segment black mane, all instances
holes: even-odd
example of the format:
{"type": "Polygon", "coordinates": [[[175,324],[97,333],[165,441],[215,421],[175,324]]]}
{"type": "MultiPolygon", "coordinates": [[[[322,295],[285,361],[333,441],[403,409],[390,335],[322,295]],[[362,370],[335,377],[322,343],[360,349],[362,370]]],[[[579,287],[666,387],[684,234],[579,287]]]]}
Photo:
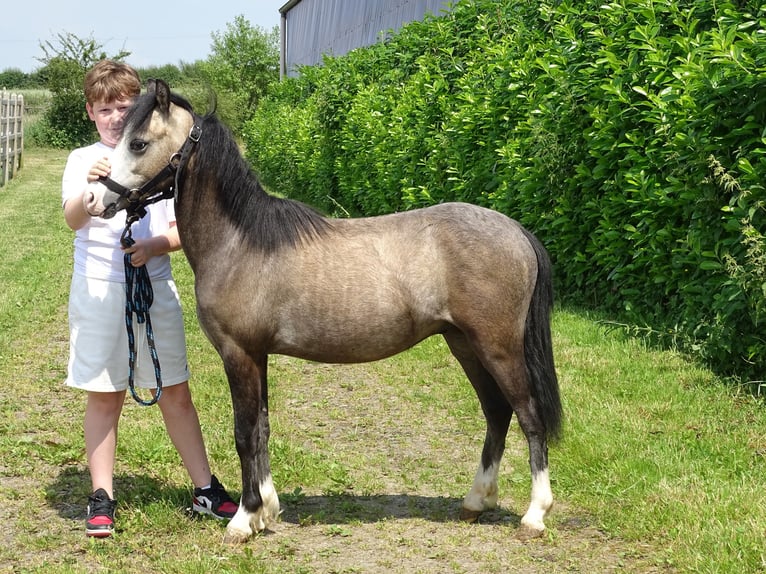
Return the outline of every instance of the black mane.
{"type": "MultiPolygon", "coordinates": [[[[269,195],[262,187],[256,175],[243,157],[229,129],[212,112],[202,117],[195,115],[189,102],[177,94],[171,94],[171,102],[192,113],[202,129],[200,139],[193,152],[193,160],[180,178],[178,201],[197,201],[186,189],[193,186],[198,194],[212,190],[223,214],[240,230],[254,248],[270,253],[284,247],[294,247],[321,235],[331,226],[330,222],[314,209],[302,203],[269,195]]],[[[154,95],[150,93],[138,98],[126,119],[126,132],[141,128],[150,119],[156,103],[154,95]]]]}

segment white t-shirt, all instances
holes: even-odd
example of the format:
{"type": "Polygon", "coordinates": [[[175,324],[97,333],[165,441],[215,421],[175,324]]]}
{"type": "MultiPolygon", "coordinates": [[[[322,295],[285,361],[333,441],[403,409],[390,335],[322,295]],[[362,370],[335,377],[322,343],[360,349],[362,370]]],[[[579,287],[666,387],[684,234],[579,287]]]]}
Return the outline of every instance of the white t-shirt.
{"type": "MultiPolygon", "coordinates": [[[[74,273],[90,278],[121,282],[125,282],[124,267],[124,255],[120,248],[120,238],[125,228],[126,214],[122,209],[111,220],[93,216],[87,224],[75,232],[74,247],[74,273]]],[[[76,149],[70,153],[63,175],[62,186],[62,205],[70,198],[77,198],[87,186],[87,175],[91,167],[101,158],[111,156],[113,149],[100,142],[88,146],[76,149]]],[[[173,200],[163,200],[148,207],[146,215],[131,226],[133,239],[143,239],[155,236],[166,232],[175,219],[173,200]]],[[[151,257],[146,265],[150,278],[160,280],[170,280],[172,277],[169,254],[151,257]]]]}

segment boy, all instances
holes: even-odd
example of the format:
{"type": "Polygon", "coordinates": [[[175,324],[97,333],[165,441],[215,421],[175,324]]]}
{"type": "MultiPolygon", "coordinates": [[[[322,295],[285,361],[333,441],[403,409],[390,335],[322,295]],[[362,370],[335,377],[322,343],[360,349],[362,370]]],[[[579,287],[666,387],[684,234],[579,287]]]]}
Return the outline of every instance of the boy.
{"type": "MultiPolygon", "coordinates": [[[[171,272],[169,252],[181,248],[171,199],[149,206],[147,215],[132,226],[133,246],[122,250],[120,239],[126,220],[124,210],[108,221],[89,214],[85,192],[87,184],[110,173],[109,157],[121,137],[124,116],[140,91],[140,80],[134,69],[121,62],[102,60],[87,73],[84,84],[88,117],[95,123],[101,141],[70,153],[63,176],[62,199],[66,223],[75,232],[74,265],[69,304],[70,344],[67,385],[87,391],[84,425],[85,446],[92,485],[87,511],[86,535],[106,538],[114,532],[114,506],[113,480],[118,424],[128,384],[128,345],[125,324],[125,282],[123,254],[130,253],[133,267],[147,266],[155,297],[150,311],[157,351],[162,369],[163,391],[158,404],[169,435],[194,485],[193,510],[223,519],[232,517],[238,508],[218,481],[211,473],[197,414],[190,392],[181,306],[171,272]]],[[[135,371],[135,386],[154,388],[156,383],[153,365],[146,347],[145,324],[135,324],[137,353],[135,371]]]]}

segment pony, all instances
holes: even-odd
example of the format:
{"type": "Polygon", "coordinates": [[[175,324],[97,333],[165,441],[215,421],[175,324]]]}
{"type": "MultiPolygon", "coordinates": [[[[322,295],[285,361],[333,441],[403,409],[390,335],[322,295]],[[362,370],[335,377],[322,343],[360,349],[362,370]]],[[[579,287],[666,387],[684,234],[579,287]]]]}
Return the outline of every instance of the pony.
{"type": "Polygon", "coordinates": [[[513,412],[528,443],[532,498],[519,526],[519,535],[539,536],[545,529],[544,518],[553,505],[548,466],[548,443],[560,435],[563,416],[549,324],[553,305],[552,271],[549,256],[539,240],[517,222],[495,211],[465,203],[446,203],[399,213],[363,218],[327,218],[303,203],[266,193],[226,126],[211,113],[201,117],[163,81],[156,80],[137,99],[125,119],[123,136],[113,154],[111,178],[90,184],[84,200],[89,211],[108,218],[122,208],[134,214],[159,194],[174,194],[177,223],[183,249],[193,271],[199,324],[221,357],[230,389],[234,416],[234,436],[241,467],[242,493],[238,511],[226,526],[225,542],[243,542],[278,518],[279,501],[270,470],[267,358],[271,352],[329,364],[375,361],[401,352],[432,335],[442,335],[477,394],[486,422],[486,435],[474,481],[462,504],[460,519],[472,521],[497,505],[499,467],[513,412]]]}

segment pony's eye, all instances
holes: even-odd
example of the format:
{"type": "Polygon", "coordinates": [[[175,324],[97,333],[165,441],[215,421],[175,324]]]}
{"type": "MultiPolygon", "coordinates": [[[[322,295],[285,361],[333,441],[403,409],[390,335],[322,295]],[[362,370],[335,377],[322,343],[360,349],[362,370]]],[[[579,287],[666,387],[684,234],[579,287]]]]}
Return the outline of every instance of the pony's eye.
{"type": "Polygon", "coordinates": [[[147,147],[147,142],[143,140],[137,139],[131,141],[129,145],[131,151],[137,153],[144,152],[147,147]]]}

